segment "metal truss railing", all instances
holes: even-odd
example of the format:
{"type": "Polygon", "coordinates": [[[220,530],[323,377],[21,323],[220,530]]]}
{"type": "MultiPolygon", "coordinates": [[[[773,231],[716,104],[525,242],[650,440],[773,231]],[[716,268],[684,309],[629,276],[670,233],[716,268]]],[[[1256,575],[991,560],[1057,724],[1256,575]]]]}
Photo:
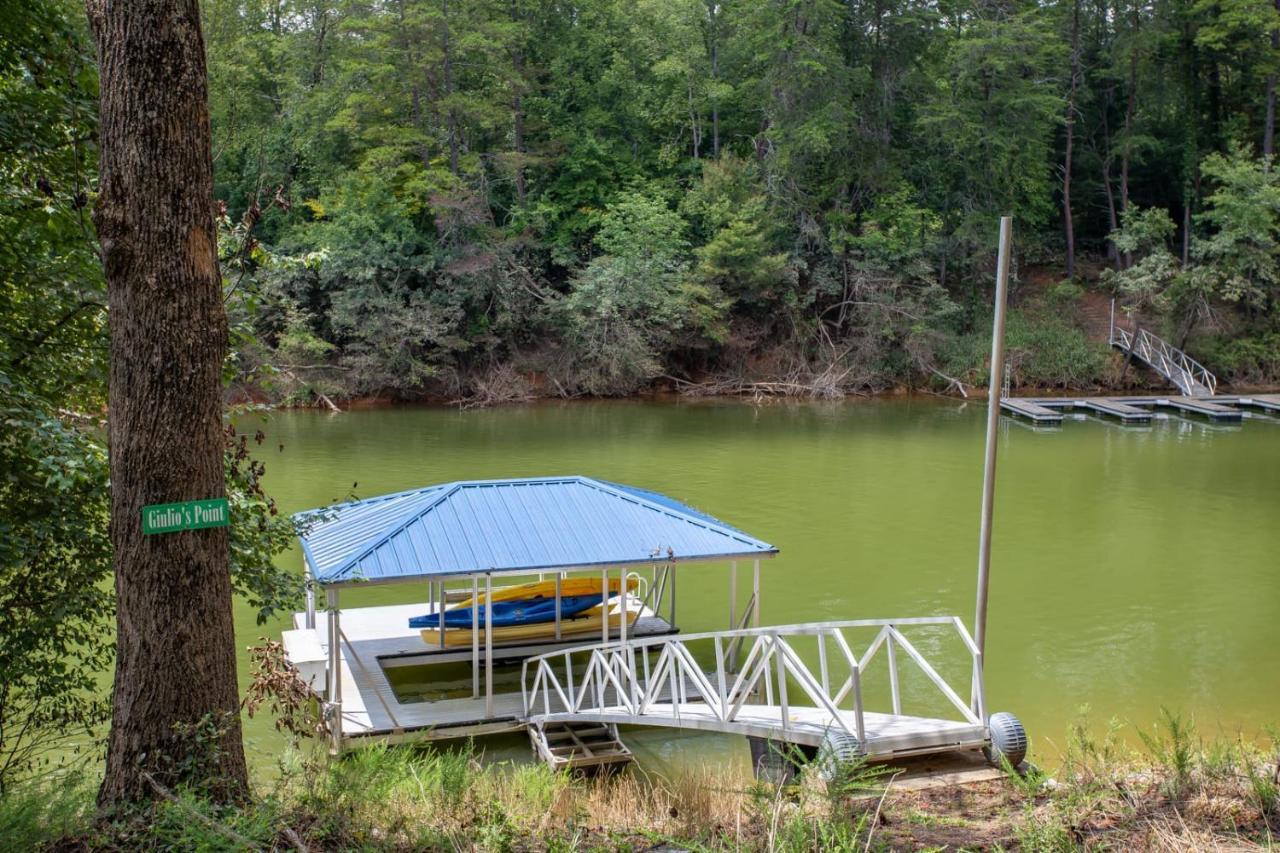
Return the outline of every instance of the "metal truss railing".
{"type": "Polygon", "coordinates": [[[1216,393],[1217,381],[1215,376],[1202,365],[1177,348],[1145,329],[1128,330],[1113,326],[1111,336],[1111,345],[1136,355],[1177,387],[1184,395],[1195,396],[1212,395],[1216,393]]]}
{"type": "Polygon", "coordinates": [[[659,637],[578,647],[526,659],[522,675],[523,712],[527,721],[608,715],[633,724],[678,724],[681,704],[697,703],[728,731],[747,707],[758,713],[762,705],[777,713],[777,731],[784,737],[791,723],[789,710],[798,704],[823,709],[844,733],[866,742],[862,681],[881,649],[885,650],[892,714],[903,714],[898,655],[905,655],[969,724],[983,725],[986,718],[981,653],[958,616],[797,624],[668,637],[659,637]],[[902,632],[918,626],[951,626],[971,658],[970,701],[965,701],[902,632]],[[847,633],[878,628],[862,655],[854,654],[847,633]],[[795,646],[804,639],[817,641],[817,671],[806,662],[795,646]],[[715,663],[704,669],[690,644],[711,642],[715,663]],[[740,643],[746,650],[739,667],[730,662],[740,643]]]}

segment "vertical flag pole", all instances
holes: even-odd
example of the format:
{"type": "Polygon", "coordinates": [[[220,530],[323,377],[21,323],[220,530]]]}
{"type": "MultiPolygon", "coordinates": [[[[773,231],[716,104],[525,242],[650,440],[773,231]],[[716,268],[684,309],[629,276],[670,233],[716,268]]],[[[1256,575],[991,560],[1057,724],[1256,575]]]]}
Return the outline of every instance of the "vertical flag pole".
{"type": "Polygon", "coordinates": [[[975,643],[981,656],[985,657],[985,640],[987,615],[992,522],[996,466],[997,437],[1000,412],[1000,390],[1003,386],[1004,362],[1004,337],[1012,232],[1012,217],[1001,217],[993,327],[983,483],[975,624],[975,643]]]}

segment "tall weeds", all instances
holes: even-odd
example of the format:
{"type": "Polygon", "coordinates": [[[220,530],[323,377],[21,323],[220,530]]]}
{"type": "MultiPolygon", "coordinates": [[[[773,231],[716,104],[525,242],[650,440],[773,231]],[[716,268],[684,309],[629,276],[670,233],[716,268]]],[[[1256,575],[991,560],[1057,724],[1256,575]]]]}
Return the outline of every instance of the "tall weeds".
{"type": "Polygon", "coordinates": [[[1097,733],[1083,720],[1071,729],[1056,780],[1039,771],[967,792],[942,788],[931,806],[898,789],[884,770],[861,762],[810,766],[790,784],[751,783],[704,767],[670,779],[649,776],[638,768],[594,779],[555,772],[540,763],[489,762],[468,743],[453,748],[367,747],[332,761],[297,752],[280,763],[288,771],[251,804],[234,808],[213,805],[196,790],[176,790],[146,811],[116,816],[109,825],[96,822],[92,781],[72,777],[13,791],[0,800],[0,848],[38,849],[62,838],[61,846],[92,850],[521,850],[645,849],[667,843],[688,849],[749,851],[870,850],[920,846],[1016,846],[1024,850],[1053,851],[1100,845],[1115,849],[1267,844],[1280,820],[1280,777],[1274,740],[1267,748],[1241,739],[1201,739],[1190,719],[1166,712],[1155,731],[1144,732],[1142,752],[1124,746],[1115,723],[1097,733]]]}

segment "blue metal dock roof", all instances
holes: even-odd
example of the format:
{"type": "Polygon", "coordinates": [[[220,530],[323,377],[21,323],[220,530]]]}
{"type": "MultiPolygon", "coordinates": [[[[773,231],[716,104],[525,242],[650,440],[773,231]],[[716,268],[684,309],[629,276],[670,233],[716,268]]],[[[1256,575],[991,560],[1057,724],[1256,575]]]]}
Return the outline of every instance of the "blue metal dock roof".
{"type": "Polygon", "coordinates": [[[293,517],[302,523],[301,543],[313,576],[320,583],[393,580],[484,572],[527,572],[595,566],[634,565],[667,561],[669,552],[680,562],[762,557],[778,553],[775,547],[665,495],[581,476],[449,482],[447,483],[299,513],[293,517]]]}

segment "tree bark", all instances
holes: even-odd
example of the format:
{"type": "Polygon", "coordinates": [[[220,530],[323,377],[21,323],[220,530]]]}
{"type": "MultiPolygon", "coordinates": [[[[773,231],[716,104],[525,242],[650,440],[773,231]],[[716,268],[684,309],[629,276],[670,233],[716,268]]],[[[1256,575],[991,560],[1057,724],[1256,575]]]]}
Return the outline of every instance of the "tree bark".
{"type": "MultiPolygon", "coordinates": [[[[1129,177],[1132,143],[1132,125],[1136,111],[1137,79],[1137,49],[1135,45],[1130,52],[1127,98],[1123,129],[1124,139],[1121,155],[1120,194],[1121,203],[1120,207],[1121,213],[1127,212],[1129,205],[1129,177]]],[[[1134,38],[1136,38],[1138,26],[1136,11],[1134,17],[1134,38]]]]}
{"type": "MultiPolygon", "coordinates": [[[[1137,74],[1136,46],[1131,51],[1130,60],[1129,87],[1124,120],[1124,139],[1121,155],[1120,190],[1120,212],[1122,216],[1129,210],[1129,179],[1132,145],[1132,124],[1136,109],[1136,96],[1137,74]]],[[[1121,267],[1128,268],[1133,262],[1130,252],[1123,252],[1121,256],[1121,267]]],[[[1134,30],[1136,38],[1137,22],[1135,12],[1134,30]]]]}
{"type": "MultiPolygon", "coordinates": [[[[1273,70],[1267,75],[1265,117],[1263,143],[1263,157],[1271,157],[1274,153],[1274,138],[1276,103],[1277,73],[1273,70]]],[[[1270,42],[1272,50],[1270,61],[1274,63],[1280,52],[1280,27],[1272,29],[1270,42]]],[[[1280,13],[1280,0],[1275,0],[1274,5],[1278,13],[1280,13]]]]}
{"type": "Polygon", "coordinates": [[[714,93],[714,89],[719,83],[720,18],[722,11],[719,3],[712,0],[705,0],[706,10],[706,42],[710,63],[711,78],[713,89],[711,100],[712,150],[713,158],[718,158],[720,153],[719,110],[718,95],[714,93]]]}
{"type": "Polygon", "coordinates": [[[100,194],[95,214],[108,288],[110,334],[109,433],[112,537],[117,604],[117,661],[112,696],[113,716],[99,801],[104,807],[157,796],[146,775],[170,786],[194,782],[218,799],[240,798],[248,789],[239,719],[227,528],[143,536],[140,513],[144,505],[224,496],[221,371],[228,343],[216,248],[205,55],[197,0],[86,0],[100,64],[100,194]],[[211,723],[219,728],[216,738],[200,739],[194,730],[211,723]]]}
{"type": "Polygon", "coordinates": [[[1182,223],[1182,232],[1181,263],[1183,267],[1188,267],[1191,241],[1191,228],[1192,224],[1191,209],[1191,200],[1190,193],[1186,193],[1184,199],[1184,203],[1182,223]]]}
{"type": "Polygon", "coordinates": [[[1120,270],[1120,257],[1112,235],[1118,230],[1119,225],[1115,200],[1111,178],[1111,168],[1112,158],[1111,139],[1107,125],[1104,106],[1103,116],[1104,152],[1101,158],[1103,183],[1107,204],[1109,230],[1108,234],[1107,247],[1108,258],[1112,261],[1116,268],[1120,270]]]}
{"type": "Polygon", "coordinates": [[[452,101],[454,86],[452,60],[452,48],[449,15],[449,3],[445,0],[442,6],[441,24],[444,85],[444,93],[448,104],[446,112],[450,170],[454,176],[458,176],[460,171],[460,153],[459,124],[456,111],[452,101]]]}
{"type": "Polygon", "coordinates": [[[1071,33],[1071,75],[1069,92],[1066,108],[1065,149],[1063,161],[1063,222],[1066,254],[1065,273],[1068,279],[1074,278],[1075,269],[1075,246],[1073,214],[1071,200],[1072,167],[1076,104],[1075,104],[1080,72],[1079,49],[1079,21],[1080,1],[1074,0],[1071,33]]]}
{"type": "Polygon", "coordinates": [[[522,91],[525,81],[524,59],[522,50],[517,50],[513,56],[514,81],[513,86],[512,106],[514,165],[514,181],[517,203],[523,207],[526,197],[524,111],[522,91]]]}

